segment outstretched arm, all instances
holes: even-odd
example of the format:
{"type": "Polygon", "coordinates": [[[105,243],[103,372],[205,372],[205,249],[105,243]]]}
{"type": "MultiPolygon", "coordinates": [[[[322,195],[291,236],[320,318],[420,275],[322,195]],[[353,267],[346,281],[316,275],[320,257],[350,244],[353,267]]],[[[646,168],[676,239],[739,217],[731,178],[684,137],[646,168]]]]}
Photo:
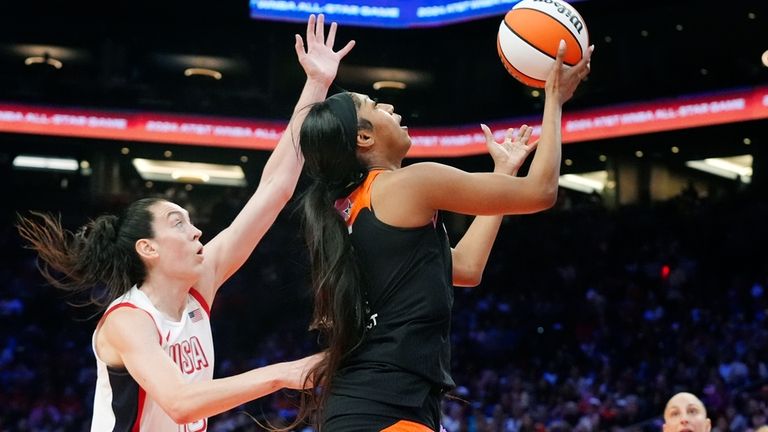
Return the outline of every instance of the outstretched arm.
{"type": "MultiPolygon", "coordinates": [[[[536,153],[526,176],[516,177],[499,173],[469,173],[446,165],[428,162],[417,163],[395,171],[389,177],[386,188],[397,190],[393,213],[400,215],[384,221],[399,226],[422,226],[432,218],[435,210],[445,210],[463,214],[478,215],[518,214],[534,213],[550,208],[556,201],[560,168],[561,146],[561,123],[562,105],[570,98],[580,82],[589,72],[590,49],[578,64],[566,70],[562,65],[566,44],[562,42],[555,64],[546,83],[546,98],[542,122],[542,131],[536,153]]],[[[377,216],[387,218],[387,200],[379,199],[377,216]]]]}
{"type": "MultiPolygon", "coordinates": [[[[561,123],[562,105],[571,98],[579,83],[588,75],[593,47],[590,47],[583,59],[574,67],[565,72],[562,65],[566,44],[561,40],[556,61],[548,77],[546,85],[546,100],[544,110],[541,139],[535,143],[527,144],[532,130],[525,125],[521,128],[518,140],[513,140],[509,130],[505,141],[497,146],[488,127],[483,124],[483,129],[489,149],[495,163],[494,173],[503,175],[498,180],[508,179],[511,183],[507,193],[514,211],[505,210],[501,213],[513,213],[535,211],[551,206],[554,202],[559,181],[561,148],[561,123]],[[522,163],[538,142],[542,143],[533,160],[527,176],[516,183],[514,176],[522,163]]],[[[475,286],[479,284],[502,219],[499,215],[477,216],[466,233],[453,251],[453,272],[454,286],[475,286]]],[[[504,203],[504,199],[495,200],[491,199],[489,207],[495,207],[498,202],[504,203]]],[[[478,202],[468,204],[477,210],[484,205],[478,202]]],[[[451,210],[465,211],[473,209],[455,209],[451,210]]],[[[458,203],[466,202],[458,199],[458,203]]],[[[483,209],[494,211],[499,209],[483,209]]]]}
{"type": "MultiPolygon", "coordinates": [[[[473,287],[479,284],[502,220],[503,215],[493,215],[489,216],[477,216],[474,220],[465,234],[452,251],[453,271],[453,285],[458,286],[473,287]]],[[[528,144],[531,135],[532,129],[526,125],[522,125],[516,138],[512,129],[508,130],[505,139],[502,143],[496,143],[488,126],[482,125],[489,151],[495,163],[494,173],[516,176],[520,167],[531,152],[535,149],[537,142],[528,144]]]]}
{"type": "Polygon", "coordinates": [[[256,191],[232,223],[205,246],[206,259],[213,265],[213,279],[205,282],[198,289],[211,304],[217,288],[242,265],[269,228],[292,195],[303,165],[303,158],[298,149],[299,130],[309,107],[314,103],[324,100],[337,72],[340,61],[355,45],[352,40],[337,52],[333,50],[337,26],[333,22],[326,39],[324,27],[324,17],[311,15],[308,21],[305,44],[300,35],[296,35],[295,49],[298,59],[306,74],[307,79],[288,126],[266,164],[256,191]]]}
{"type": "Polygon", "coordinates": [[[178,424],[185,424],[218,414],[257,398],[267,395],[284,388],[302,389],[305,375],[322,357],[321,353],[298,360],[273,364],[229,377],[189,383],[184,380],[180,368],[162,348],[158,342],[157,328],[151,318],[141,310],[130,308],[121,308],[111,313],[99,330],[99,338],[105,340],[98,355],[112,367],[126,369],[141,388],[178,424]],[[115,359],[110,361],[103,357],[115,359]]]}

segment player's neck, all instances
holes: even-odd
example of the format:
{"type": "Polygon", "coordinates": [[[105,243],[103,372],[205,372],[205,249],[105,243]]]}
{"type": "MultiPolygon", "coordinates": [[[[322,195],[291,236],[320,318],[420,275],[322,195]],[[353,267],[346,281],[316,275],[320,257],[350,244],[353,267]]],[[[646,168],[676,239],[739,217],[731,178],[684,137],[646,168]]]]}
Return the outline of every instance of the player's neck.
{"type": "Polygon", "coordinates": [[[181,283],[177,280],[162,280],[163,278],[154,277],[147,279],[140,289],[145,293],[155,307],[170,319],[174,321],[180,321],[185,308],[189,291],[191,284],[185,283],[181,283]]]}

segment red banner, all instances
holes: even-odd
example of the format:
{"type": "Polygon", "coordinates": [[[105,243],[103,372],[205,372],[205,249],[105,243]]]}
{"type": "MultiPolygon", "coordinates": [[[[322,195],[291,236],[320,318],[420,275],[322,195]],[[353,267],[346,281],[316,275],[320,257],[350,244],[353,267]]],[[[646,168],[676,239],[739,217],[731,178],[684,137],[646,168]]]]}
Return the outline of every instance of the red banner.
{"type": "MultiPolygon", "coordinates": [[[[268,150],[274,148],[285,126],[285,122],[275,122],[155,113],[131,113],[127,112],[45,107],[30,105],[0,103],[0,132],[5,132],[106,139],[268,150]]],[[[564,143],[578,142],[654,132],[768,118],[768,86],[644,103],[628,104],[574,112],[564,113],[562,135],[564,143]]],[[[409,130],[412,140],[411,157],[443,157],[479,154],[486,152],[484,139],[479,124],[451,127],[413,128],[409,130]]],[[[507,128],[517,128],[526,123],[534,127],[534,136],[540,133],[540,118],[515,118],[488,123],[500,140],[507,128]]]]}

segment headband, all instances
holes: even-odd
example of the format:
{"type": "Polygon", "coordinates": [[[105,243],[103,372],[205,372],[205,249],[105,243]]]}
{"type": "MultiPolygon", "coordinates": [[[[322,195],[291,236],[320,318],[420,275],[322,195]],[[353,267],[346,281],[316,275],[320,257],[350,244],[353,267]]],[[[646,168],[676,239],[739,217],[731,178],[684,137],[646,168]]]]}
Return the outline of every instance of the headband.
{"type": "Polygon", "coordinates": [[[345,136],[348,141],[347,144],[354,148],[356,142],[358,119],[355,105],[351,95],[346,92],[341,92],[327,98],[326,102],[331,112],[340,122],[345,136]]]}

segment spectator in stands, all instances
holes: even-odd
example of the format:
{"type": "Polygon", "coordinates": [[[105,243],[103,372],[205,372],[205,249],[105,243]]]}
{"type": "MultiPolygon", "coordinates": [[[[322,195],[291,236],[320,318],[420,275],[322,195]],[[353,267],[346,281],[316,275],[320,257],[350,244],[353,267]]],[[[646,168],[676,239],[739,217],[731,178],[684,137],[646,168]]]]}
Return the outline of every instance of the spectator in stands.
{"type": "Polygon", "coordinates": [[[683,431],[696,432],[709,432],[712,426],[711,421],[707,416],[707,411],[700,399],[691,393],[685,392],[676,393],[667,403],[663,415],[664,421],[663,432],[679,432],[683,431]]]}

